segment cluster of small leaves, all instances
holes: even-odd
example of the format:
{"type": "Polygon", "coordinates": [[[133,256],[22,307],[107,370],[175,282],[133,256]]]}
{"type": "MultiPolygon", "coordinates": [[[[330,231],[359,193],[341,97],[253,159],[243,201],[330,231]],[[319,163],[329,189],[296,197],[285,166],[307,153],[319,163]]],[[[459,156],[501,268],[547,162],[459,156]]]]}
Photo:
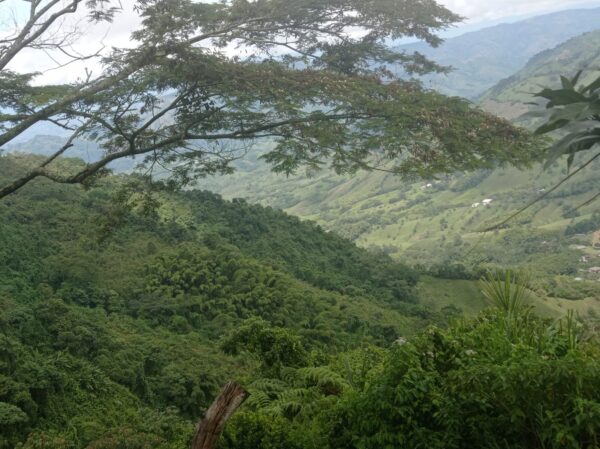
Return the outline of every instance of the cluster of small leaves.
{"type": "MultiPolygon", "coordinates": [[[[481,112],[461,99],[450,99],[425,90],[416,83],[398,81],[391,74],[399,66],[411,74],[445,70],[419,54],[398,53],[387,46],[390,38],[415,37],[436,46],[442,41],[435,34],[461,19],[433,1],[381,0],[366,2],[359,0],[271,0],[204,3],[187,0],[139,0],[135,5],[142,19],[142,27],[132,35],[140,45],[130,50],[116,49],[104,58],[104,70],[101,76],[68,86],[32,86],[29,78],[5,76],[12,95],[0,97],[0,105],[15,112],[2,115],[0,145],[5,144],[40,121],[49,121],[72,131],[80,138],[96,140],[106,152],[100,160],[87,165],[74,174],[51,171],[45,165],[0,190],[0,197],[15,191],[35,177],[43,176],[62,183],[82,183],[116,159],[140,156],[147,172],[163,171],[182,187],[207,174],[230,174],[232,161],[244,157],[260,139],[275,139],[275,149],[264,158],[278,171],[290,173],[303,166],[313,169],[328,166],[339,172],[353,172],[360,169],[382,168],[408,176],[431,176],[438,173],[492,166],[499,163],[525,165],[538,156],[538,146],[527,134],[504,121],[481,112]],[[231,47],[237,48],[236,57],[227,53],[231,47]]],[[[100,18],[111,19],[112,2],[94,0],[89,5],[100,18]]]]}
{"type": "Polygon", "coordinates": [[[279,441],[274,447],[312,447],[315,443],[324,448],[403,448],[426,447],[441,448],[504,447],[517,449],[532,448],[595,448],[600,427],[600,368],[597,345],[578,341],[581,331],[572,314],[558,324],[536,318],[524,309],[514,310],[514,314],[526,314],[518,325],[529,328],[509,335],[506,331],[506,309],[490,309],[475,319],[456,322],[447,330],[431,328],[410,339],[401,338],[388,351],[370,348],[342,354],[325,366],[279,370],[279,378],[255,380],[249,387],[255,396],[239,416],[232,420],[222,444],[228,448],[245,447],[278,429],[279,441]],[[533,334],[544,336],[534,342],[528,337],[533,334]]]}

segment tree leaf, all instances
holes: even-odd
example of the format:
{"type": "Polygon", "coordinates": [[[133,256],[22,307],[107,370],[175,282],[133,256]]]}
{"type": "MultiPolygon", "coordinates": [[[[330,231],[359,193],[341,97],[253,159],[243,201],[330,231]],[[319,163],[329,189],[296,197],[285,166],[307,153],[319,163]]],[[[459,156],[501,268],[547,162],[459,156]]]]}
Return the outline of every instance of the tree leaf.
{"type": "Polygon", "coordinates": [[[574,90],[574,86],[572,82],[568,78],[564,76],[560,76],[561,84],[564,90],[574,90]]]}
{"type": "Polygon", "coordinates": [[[537,128],[534,132],[534,133],[538,135],[545,134],[547,133],[563,127],[569,123],[570,123],[570,120],[565,119],[561,119],[551,122],[549,122],[537,128]]]}
{"type": "Polygon", "coordinates": [[[579,70],[576,74],[571,80],[571,84],[574,86],[576,86],[580,78],[580,77],[583,72],[582,70],[579,70]]]}
{"type": "Polygon", "coordinates": [[[600,89],[600,78],[599,76],[596,80],[591,83],[586,87],[582,90],[582,94],[589,92],[593,92],[598,89],[600,89]]]}
{"type": "Polygon", "coordinates": [[[578,102],[585,102],[589,101],[584,95],[572,89],[566,89],[545,89],[535,95],[535,96],[545,98],[549,100],[547,107],[548,108],[556,106],[566,105],[578,102]]]}

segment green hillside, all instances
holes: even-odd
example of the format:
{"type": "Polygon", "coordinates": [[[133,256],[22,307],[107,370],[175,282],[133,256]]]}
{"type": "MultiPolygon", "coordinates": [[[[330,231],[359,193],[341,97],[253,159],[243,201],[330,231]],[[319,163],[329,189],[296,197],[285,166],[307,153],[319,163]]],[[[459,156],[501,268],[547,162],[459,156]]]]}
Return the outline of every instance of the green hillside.
{"type": "MultiPolygon", "coordinates": [[[[566,165],[561,162],[548,171],[542,171],[540,166],[526,172],[511,168],[450,176],[445,179],[408,183],[390,174],[371,172],[351,177],[333,176],[325,173],[310,177],[285,178],[270,173],[266,167],[256,171],[240,172],[227,179],[209,179],[203,186],[217,191],[230,198],[239,197],[284,209],[291,214],[315,221],[324,228],[352,239],[360,246],[387,253],[396,259],[430,267],[457,261],[469,266],[522,266],[542,277],[567,275],[578,277],[578,272],[598,263],[595,258],[583,264],[580,260],[586,251],[596,257],[599,253],[591,247],[591,234],[584,237],[567,237],[564,231],[572,224],[591,219],[600,209],[598,202],[592,203],[574,214],[571,210],[594,195],[600,186],[596,173],[600,165],[596,164],[516,220],[511,228],[499,232],[482,234],[479,230],[497,223],[555,184],[558,178],[566,174],[566,165]],[[494,199],[490,206],[481,205],[483,199],[494,199]],[[571,249],[580,243],[588,249],[571,249]]],[[[594,295],[600,296],[600,291],[594,290],[594,295]]]]}
{"type": "Polygon", "coordinates": [[[600,29],[571,39],[552,49],[541,52],[529,60],[525,67],[485,92],[478,100],[483,108],[498,115],[525,123],[532,120],[526,117],[519,119],[521,115],[529,111],[533,107],[526,104],[536,100],[533,95],[538,92],[544,87],[554,87],[560,85],[559,76],[564,75],[573,75],[580,70],[584,71],[580,82],[589,83],[600,74],[600,29]]]}
{"type": "MultiPolygon", "coordinates": [[[[514,341],[490,336],[484,328],[465,329],[459,321],[448,332],[424,327],[433,324],[448,326],[464,312],[472,316],[493,303],[482,298],[481,286],[473,280],[453,280],[454,265],[440,277],[425,276],[379,252],[369,252],[320,227],[271,208],[251,205],[239,199],[229,203],[213,193],[198,191],[175,193],[164,189],[140,190],[140,178],[122,175],[103,179],[90,190],[36,181],[0,205],[0,449],[174,449],[188,446],[196,422],[227,378],[241,379],[253,396],[232,421],[219,448],[309,448],[319,439],[322,448],[356,447],[335,429],[359,396],[375,393],[367,385],[385,385],[386,367],[409,338],[414,345],[426,344],[433,335],[459,339],[452,347],[471,347],[462,339],[481,331],[484,339],[477,349],[507,347],[514,341]]],[[[570,307],[596,320],[597,299],[545,297],[543,287],[532,281],[528,302],[541,317],[562,317],[570,307]]],[[[571,335],[549,322],[528,319],[527,328],[552,335],[530,350],[565,356],[560,348],[571,335]]],[[[26,169],[34,156],[0,157],[0,180],[26,169]]],[[[481,323],[493,323],[501,333],[504,320],[493,312],[481,323]]],[[[368,437],[353,421],[346,421],[344,429],[368,437]]],[[[576,362],[581,364],[593,346],[582,346],[576,362]]],[[[584,281],[572,290],[579,295],[584,287],[590,291],[592,282],[584,281]]],[[[439,343],[431,343],[423,353],[436,352],[439,343]]],[[[81,164],[79,160],[62,160],[64,165],[81,164]]],[[[455,437],[473,440],[468,434],[460,432],[455,437]]],[[[405,187],[406,196],[419,186],[405,187]]],[[[378,437],[365,447],[377,447],[378,437]]],[[[511,358],[519,366],[527,361],[511,358]]]]}
{"type": "MultiPolygon", "coordinates": [[[[354,241],[360,246],[389,254],[395,259],[423,265],[439,275],[439,267],[457,262],[480,271],[484,268],[518,266],[533,272],[539,280],[542,295],[585,298],[600,297],[595,277],[587,273],[590,267],[600,265],[599,252],[592,247],[592,231],[600,230],[596,217],[600,210],[600,204],[596,201],[575,212],[576,208],[596,194],[600,185],[597,163],[562,187],[500,232],[483,234],[478,231],[499,222],[550,188],[567,173],[564,161],[545,171],[539,166],[525,171],[509,168],[448,176],[444,178],[410,182],[383,172],[369,172],[347,177],[316,172],[287,178],[273,174],[258,159],[239,167],[239,172],[228,178],[210,178],[201,183],[201,187],[221,193],[226,198],[242,197],[249,201],[284,209],[288,213],[318,222],[325,229],[338,233],[354,241]],[[580,223],[592,223],[583,236],[575,236],[567,231],[580,223]],[[484,198],[493,200],[489,207],[482,204],[484,198]]],[[[584,82],[599,72],[590,69],[600,67],[600,30],[573,39],[556,48],[535,56],[524,69],[486,93],[482,98],[483,105],[499,113],[515,118],[528,109],[524,102],[531,100],[530,93],[540,90],[543,85],[556,85],[560,74],[590,68],[583,74],[584,82]]],[[[463,306],[461,297],[456,303],[463,306]]]]}
{"type": "MultiPolygon", "coordinates": [[[[331,233],[278,211],[240,202],[227,202],[212,193],[198,191],[178,194],[160,190],[148,195],[137,192],[134,177],[110,177],[90,190],[44,182],[34,183],[0,204],[0,449],[13,449],[19,441],[29,448],[187,447],[195,420],[201,416],[226,378],[243,378],[258,364],[253,357],[224,355],[218,343],[246,322],[281,337],[283,342],[302,342],[302,348],[315,362],[343,350],[367,344],[387,346],[401,335],[410,335],[430,322],[446,323],[446,316],[418,305],[418,273],[382,254],[374,255],[331,233]],[[145,446],[126,445],[128,440],[145,441],[145,446]]],[[[0,181],[21,172],[31,161],[31,156],[0,157],[0,181]]],[[[81,164],[75,160],[64,160],[62,164],[81,164]]]]}
{"type": "MultiPolygon", "coordinates": [[[[0,1],[0,16],[11,16],[0,40],[0,449],[600,449],[600,78],[578,90],[577,79],[562,78],[561,88],[543,91],[552,118],[534,134],[478,107],[469,100],[426,89],[414,80],[395,79],[388,64],[420,75],[444,70],[421,54],[397,52],[388,43],[421,40],[434,47],[442,41],[438,36],[463,19],[434,0],[66,0],[0,1]],[[86,45],[108,28],[106,49],[86,45]]],[[[457,93],[473,97],[526,57],[600,23],[600,8],[561,12],[462,36],[446,45],[446,56],[462,64],[448,79],[457,93]]],[[[533,58],[527,67],[485,95],[484,105],[510,111],[537,82],[552,84],[557,73],[597,63],[600,37],[597,31],[533,58]]],[[[480,9],[479,17],[508,14],[492,3],[480,9]]],[[[511,115],[519,124],[534,125],[519,112],[511,115]]]]}

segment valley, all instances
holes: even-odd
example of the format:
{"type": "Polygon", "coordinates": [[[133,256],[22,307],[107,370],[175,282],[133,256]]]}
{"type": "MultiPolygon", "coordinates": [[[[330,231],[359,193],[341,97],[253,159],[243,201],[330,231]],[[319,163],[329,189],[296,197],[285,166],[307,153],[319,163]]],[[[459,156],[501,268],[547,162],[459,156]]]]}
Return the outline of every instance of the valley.
{"type": "Polygon", "coordinates": [[[598,449],[600,438],[600,332],[600,4],[522,1],[518,8],[529,18],[517,21],[503,2],[447,2],[404,0],[225,0],[221,2],[184,0],[0,1],[0,35],[0,449],[598,449]]]}

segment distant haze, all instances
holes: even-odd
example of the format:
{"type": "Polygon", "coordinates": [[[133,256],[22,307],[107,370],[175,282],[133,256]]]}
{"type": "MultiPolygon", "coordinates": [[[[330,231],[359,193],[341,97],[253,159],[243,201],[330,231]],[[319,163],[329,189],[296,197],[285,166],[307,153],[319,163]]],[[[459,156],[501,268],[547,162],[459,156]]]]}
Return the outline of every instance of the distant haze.
{"type": "Polygon", "coordinates": [[[501,80],[512,75],[523,67],[530,58],[542,51],[550,49],[574,37],[600,28],[600,7],[592,9],[576,9],[547,14],[512,23],[504,23],[448,39],[439,47],[434,49],[423,43],[417,43],[399,46],[409,52],[418,51],[445,66],[451,66],[455,69],[449,75],[435,75],[427,76],[422,79],[427,87],[433,88],[447,94],[474,99],[501,80]]]}
{"type": "Polygon", "coordinates": [[[600,6],[600,1],[572,0],[438,0],[438,3],[442,4],[452,11],[465,17],[467,23],[489,22],[512,18],[542,14],[561,10],[587,6],[591,7],[600,6]]]}

